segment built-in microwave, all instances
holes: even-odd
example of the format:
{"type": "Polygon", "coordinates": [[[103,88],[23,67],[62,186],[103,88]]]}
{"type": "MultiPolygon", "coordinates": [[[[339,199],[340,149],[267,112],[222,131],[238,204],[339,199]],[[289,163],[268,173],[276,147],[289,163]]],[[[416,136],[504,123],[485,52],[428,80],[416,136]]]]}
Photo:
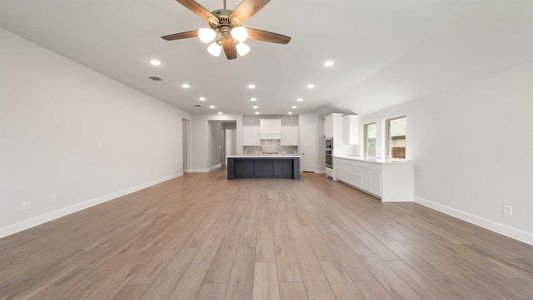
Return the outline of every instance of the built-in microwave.
{"type": "Polygon", "coordinates": [[[328,149],[332,150],[333,148],[333,138],[326,138],[326,143],[325,148],[328,149]]]}

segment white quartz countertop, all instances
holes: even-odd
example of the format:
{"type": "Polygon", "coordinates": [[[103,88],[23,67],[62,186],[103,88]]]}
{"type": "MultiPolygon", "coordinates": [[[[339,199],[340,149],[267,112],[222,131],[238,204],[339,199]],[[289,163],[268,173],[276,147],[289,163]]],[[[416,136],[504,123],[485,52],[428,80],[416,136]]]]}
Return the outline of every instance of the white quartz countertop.
{"type": "Polygon", "coordinates": [[[230,155],[226,157],[229,158],[270,158],[268,157],[277,158],[296,158],[301,156],[297,154],[243,154],[241,155],[230,155]]]}
{"type": "Polygon", "coordinates": [[[334,158],[351,160],[364,162],[378,164],[412,164],[413,162],[412,160],[392,159],[376,159],[359,157],[351,156],[347,156],[336,155],[334,158]]]}

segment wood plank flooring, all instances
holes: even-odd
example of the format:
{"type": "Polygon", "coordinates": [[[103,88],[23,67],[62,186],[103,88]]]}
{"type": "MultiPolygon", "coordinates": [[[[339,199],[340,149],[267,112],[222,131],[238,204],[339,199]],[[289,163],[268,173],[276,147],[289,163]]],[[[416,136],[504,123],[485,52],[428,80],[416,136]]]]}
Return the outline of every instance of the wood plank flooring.
{"type": "Polygon", "coordinates": [[[491,232],[413,203],[382,203],[370,196],[317,174],[303,174],[301,181],[283,180],[255,180],[227,181],[221,170],[206,174],[189,174],[8,237],[0,240],[0,299],[319,299],[533,299],[533,247],[491,232]]]}

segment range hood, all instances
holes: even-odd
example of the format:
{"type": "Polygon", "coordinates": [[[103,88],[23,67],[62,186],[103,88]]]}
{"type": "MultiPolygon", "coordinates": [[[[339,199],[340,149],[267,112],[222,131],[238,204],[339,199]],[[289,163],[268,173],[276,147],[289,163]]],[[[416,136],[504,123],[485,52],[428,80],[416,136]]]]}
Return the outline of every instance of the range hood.
{"type": "Polygon", "coordinates": [[[279,134],[265,134],[261,133],[260,136],[260,140],[280,140],[281,138],[281,133],[279,134]]]}
{"type": "Polygon", "coordinates": [[[260,119],[260,139],[263,140],[280,140],[281,138],[281,119],[260,119]]]}

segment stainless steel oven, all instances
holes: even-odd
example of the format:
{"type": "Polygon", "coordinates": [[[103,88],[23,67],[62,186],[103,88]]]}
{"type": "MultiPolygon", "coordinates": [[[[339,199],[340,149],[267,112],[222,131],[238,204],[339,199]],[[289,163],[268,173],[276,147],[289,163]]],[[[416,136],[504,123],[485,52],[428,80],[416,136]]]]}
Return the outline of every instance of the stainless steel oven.
{"type": "Polygon", "coordinates": [[[325,160],[325,162],[326,168],[333,169],[333,138],[326,138],[325,160]]]}
{"type": "Polygon", "coordinates": [[[327,168],[333,169],[333,163],[332,150],[330,150],[326,149],[325,158],[325,164],[327,168]]]}

